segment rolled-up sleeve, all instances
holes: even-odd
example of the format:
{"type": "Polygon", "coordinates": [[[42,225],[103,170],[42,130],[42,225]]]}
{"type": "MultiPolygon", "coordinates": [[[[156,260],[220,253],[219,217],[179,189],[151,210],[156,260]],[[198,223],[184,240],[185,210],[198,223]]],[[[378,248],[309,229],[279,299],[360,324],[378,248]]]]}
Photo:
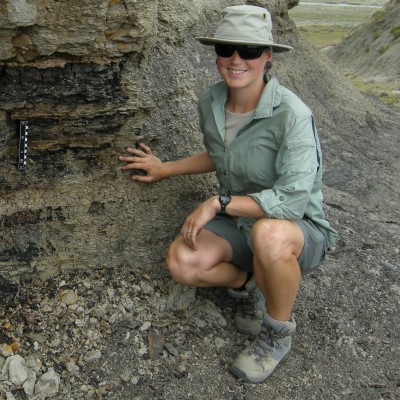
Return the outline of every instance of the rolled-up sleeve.
{"type": "Polygon", "coordinates": [[[297,220],[303,218],[307,206],[310,200],[310,193],[315,187],[319,167],[317,154],[318,148],[313,131],[311,114],[294,118],[285,129],[284,136],[278,151],[275,163],[276,172],[278,178],[272,187],[256,193],[247,194],[251,197],[259,204],[265,212],[266,216],[279,219],[297,220]]]}

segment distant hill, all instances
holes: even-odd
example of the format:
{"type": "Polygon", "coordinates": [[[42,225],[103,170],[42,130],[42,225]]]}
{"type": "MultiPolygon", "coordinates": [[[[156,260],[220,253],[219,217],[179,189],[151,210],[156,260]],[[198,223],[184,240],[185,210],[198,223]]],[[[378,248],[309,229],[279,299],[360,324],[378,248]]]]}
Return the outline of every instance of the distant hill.
{"type": "Polygon", "coordinates": [[[400,0],[391,0],[381,9],[374,14],[369,21],[356,28],[352,33],[338,44],[326,50],[326,54],[345,72],[356,75],[361,78],[378,83],[390,84],[393,89],[400,89],[400,0]]]}

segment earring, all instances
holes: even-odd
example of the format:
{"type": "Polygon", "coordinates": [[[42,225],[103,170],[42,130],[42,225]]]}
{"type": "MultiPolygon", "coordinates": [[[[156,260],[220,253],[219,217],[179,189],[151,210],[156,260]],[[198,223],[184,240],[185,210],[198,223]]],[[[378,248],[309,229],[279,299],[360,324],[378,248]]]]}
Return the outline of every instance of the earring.
{"type": "Polygon", "coordinates": [[[268,60],[265,65],[265,68],[268,70],[272,68],[272,62],[268,60]]]}

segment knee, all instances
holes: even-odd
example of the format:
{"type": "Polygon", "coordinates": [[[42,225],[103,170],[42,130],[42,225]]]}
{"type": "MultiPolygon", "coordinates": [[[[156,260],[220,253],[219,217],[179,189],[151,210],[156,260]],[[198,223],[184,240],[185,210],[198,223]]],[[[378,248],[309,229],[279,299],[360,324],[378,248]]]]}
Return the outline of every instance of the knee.
{"type": "Polygon", "coordinates": [[[191,286],[194,282],[193,274],[190,265],[193,262],[190,258],[185,250],[174,242],[170,247],[167,254],[166,260],[166,264],[170,274],[173,279],[178,283],[191,286]]]}
{"type": "Polygon", "coordinates": [[[259,219],[254,225],[252,231],[252,244],[255,255],[258,255],[264,259],[275,259],[285,257],[285,254],[288,253],[287,238],[287,233],[285,230],[281,220],[259,219]]]}

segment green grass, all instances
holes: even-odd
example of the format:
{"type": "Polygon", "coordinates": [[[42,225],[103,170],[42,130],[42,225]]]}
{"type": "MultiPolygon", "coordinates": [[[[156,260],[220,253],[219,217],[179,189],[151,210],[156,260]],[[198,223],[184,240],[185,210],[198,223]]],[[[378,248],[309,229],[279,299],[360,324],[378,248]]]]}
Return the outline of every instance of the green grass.
{"type": "Polygon", "coordinates": [[[315,46],[316,48],[321,49],[335,44],[340,42],[343,38],[349,35],[353,28],[347,28],[342,26],[336,25],[309,25],[306,27],[299,27],[300,34],[315,46]]]}
{"type": "Polygon", "coordinates": [[[391,29],[391,33],[394,37],[399,38],[400,36],[400,26],[395,26],[391,29]]]}
{"type": "Polygon", "coordinates": [[[339,42],[351,32],[355,28],[368,20],[377,10],[376,8],[354,7],[321,5],[317,4],[312,6],[300,4],[289,11],[289,15],[294,21],[299,29],[301,34],[317,48],[321,48],[335,44],[339,42]]]}
{"type": "Polygon", "coordinates": [[[397,90],[393,90],[385,85],[375,83],[367,82],[353,75],[348,76],[348,77],[352,83],[355,88],[361,92],[369,94],[379,98],[381,101],[398,109],[400,109],[400,92],[397,90]]]}

